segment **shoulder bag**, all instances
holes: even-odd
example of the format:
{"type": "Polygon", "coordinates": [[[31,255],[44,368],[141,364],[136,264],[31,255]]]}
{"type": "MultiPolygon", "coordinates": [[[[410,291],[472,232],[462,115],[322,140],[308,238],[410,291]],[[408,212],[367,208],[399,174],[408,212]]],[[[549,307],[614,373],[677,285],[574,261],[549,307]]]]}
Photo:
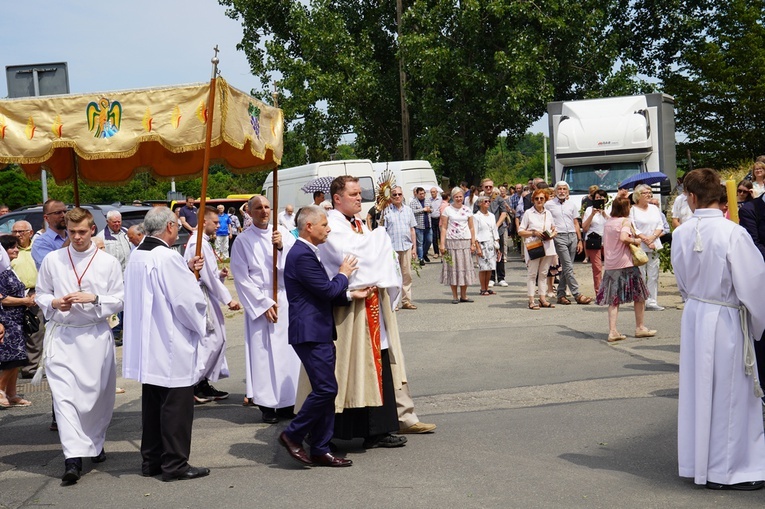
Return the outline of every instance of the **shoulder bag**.
{"type": "MultiPolygon", "coordinates": [[[[631,243],[630,242],[629,246],[632,256],[632,262],[635,267],[639,267],[648,263],[648,259],[647,255],[640,246],[637,246],[631,243]]],[[[630,222],[630,225],[633,236],[636,234],[634,227],[630,222]]]]}
{"type": "Polygon", "coordinates": [[[25,333],[30,335],[39,331],[40,325],[40,321],[38,317],[30,309],[26,308],[24,311],[23,320],[22,326],[25,333]]]}

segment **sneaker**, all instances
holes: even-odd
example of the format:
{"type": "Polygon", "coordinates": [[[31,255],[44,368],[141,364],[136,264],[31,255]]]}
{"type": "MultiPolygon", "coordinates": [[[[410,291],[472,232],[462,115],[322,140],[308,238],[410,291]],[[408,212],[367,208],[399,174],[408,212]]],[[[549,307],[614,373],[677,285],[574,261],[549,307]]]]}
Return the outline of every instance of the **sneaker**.
{"type": "Polygon", "coordinates": [[[492,280],[490,280],[488,284],[489,287],[491,287],[495,286],[495,282],[492,280]]]}
{"type": "Polygon", "coordinates": [[[650,311],[663,311],[665,308],[656,304],[650,304],[645,306],[645,310],[650,311]]]}
{"type": "Polygon", "coordinates": [[[422,268],[425,264],[425,260],[424,259],[420,259],[419,262],[419,264],[422,268]]]}
{"type": "Polygon", "coordinates": [[[208,397],[203,393],[199,390],[195,390],[194,396],[194,400],[196,404],[203,404],[208,403],[214,400],[212,397],[208,397]]]}
{"type": "Polygon", "coordinates": [[[228,398],[229,394],[228,392],[221,391],[217,390],[211,385],[207,379],[203,379],[196,387],[195,394],[199,393],[203,396],[207,398],[212,398],[212,400],[222,400],[228,398]]]}
{"type": "Polygon", "coordinates": [[[507,287],[508,285],[508,283],[504,280],[500,280],[497,284],[502,287],[507,287]]]}

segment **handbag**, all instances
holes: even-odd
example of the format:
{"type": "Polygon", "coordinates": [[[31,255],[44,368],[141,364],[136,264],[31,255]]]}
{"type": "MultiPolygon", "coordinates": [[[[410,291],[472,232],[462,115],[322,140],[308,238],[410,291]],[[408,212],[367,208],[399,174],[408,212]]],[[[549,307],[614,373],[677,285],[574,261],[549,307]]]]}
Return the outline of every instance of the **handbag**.
{"type": "Polygon", "coordinates": [[[545,249],[542,240],[535,240],[525,244],[526,249],[530,260],[534,260],[545,256],[545,249]]]}
{"type": "Polygon", "coordinates": [[[587,236],[585,240],[585,248],[588,250],[600,250],[602,247],[602,236],[594,232],[590,232],[587,236]]]}
{"type": "MultiPolygon", "coordinates": [[[[629,244],[630,252],[631,250],[633,266],[639,267],[648,263],[648,259],[647,255],[640,246],[637,246],[633,244],[629,244]]],[[[633,235],[636,233],[634,228],[631,224],[631,228],[633,235]]]]}
{"type": "Polygon", "coordinates": [[[23,324],[22,322],[23,329],[26,334],[32,334],[38,332],[40,327],[40,321],[36,314],[29,310],[25,308],[23,316],[23,324]]]}

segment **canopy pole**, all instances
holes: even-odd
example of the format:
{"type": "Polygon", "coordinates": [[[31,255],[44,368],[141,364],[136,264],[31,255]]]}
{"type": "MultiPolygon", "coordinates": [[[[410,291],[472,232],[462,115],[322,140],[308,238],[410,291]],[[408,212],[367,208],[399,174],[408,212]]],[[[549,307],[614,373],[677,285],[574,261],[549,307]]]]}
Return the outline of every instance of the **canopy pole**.
{"type": "MultiPolygon", "coordinates": [[[[274,232],[278,231],[278,189],[278,166],[276,166],[273,171],[273,197],[272,210],[273,230],[274,232]]],[[[273,271],[272,282],[273,300],[278,303],[278,276],[277,265],[278,249],[273,245],[273,262],[272,273],[273,271]]],[[[272,94],[274,108],[278,108],[278,91],[276,87],[276,82],[274,82],[274,88],[272,94]]]]}
{"type": "MultiPolygon", "coordinates": [[[[202,172],[202,186],[198,213],[197,232],[197,240],[195,256],[201,256],[203,238],[204,222],[209,169],[212,129],[213,125],[215,93],[218,60],[217,55],[219,51],[217,44],[214,48],[215,55],[211,60],[213,65],[207,108],[205,148],[202,172]]],[[[195,271],[195,275],[198,281],[200,276],[198,271],[195,271]]],[[[207,263],[214,263],[213,259],[207,263]]]]}
{"type": "Polygon", "coordinates": [[[79,185],[78,178],[79,161],[76,152],[72,148],[73,165],[73,169],[74,175],[73,182],[74,204],[76,207],[80,207],[79,185]]]}

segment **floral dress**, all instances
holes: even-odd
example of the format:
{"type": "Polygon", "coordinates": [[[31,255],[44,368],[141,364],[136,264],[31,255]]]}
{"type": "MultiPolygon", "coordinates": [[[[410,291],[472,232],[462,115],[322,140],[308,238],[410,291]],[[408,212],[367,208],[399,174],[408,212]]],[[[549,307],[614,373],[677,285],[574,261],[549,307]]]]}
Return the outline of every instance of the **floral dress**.
{"type": "MultiPolygon", "coordinates": [[[[10,369],[28,364],[28,359],[26,351],[26,335],[22,328],[25,306],[3,306],[0,301],[0,321],[5,327],[5,337],[3,342],[0,346],[0,369],[10,369]]],[[[22,298],[25,296],[25,286],[10,268],[0,273],[0,295],[22,298]]]]}

